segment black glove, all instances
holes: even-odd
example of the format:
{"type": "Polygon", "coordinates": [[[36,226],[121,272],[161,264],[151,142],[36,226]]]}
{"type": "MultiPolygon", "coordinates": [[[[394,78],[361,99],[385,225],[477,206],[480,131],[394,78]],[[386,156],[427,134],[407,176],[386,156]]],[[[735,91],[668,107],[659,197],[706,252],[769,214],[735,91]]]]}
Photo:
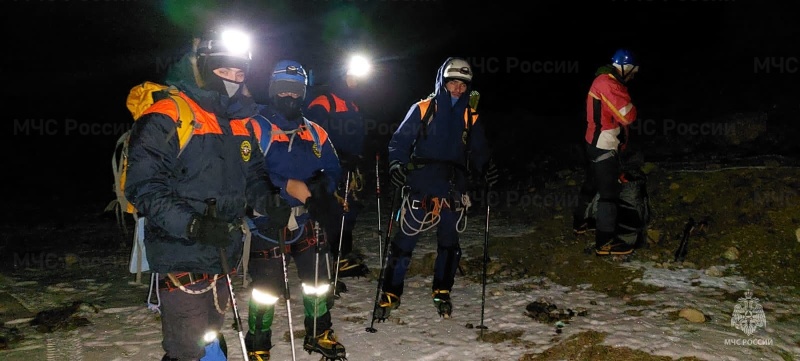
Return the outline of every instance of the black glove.
{"type": "Polygon", "coordinates": [[[494,161],[490,160],[485,174],[485,181],[488,187],[492,189],[499,179],[499,171],[494,161]]]}
{"type": "Polygon", "coordinates": [[[311,195],[306,201],[305,205],[310,217],[314,220],[320,223],[323,228],[331,227],[337,224],[337,219],[341,216],[342,208],[333,194],[328,191],[328,187],[329,181],[323,171],[317,171],[306,183],[311,195]]]}
{"type": "Polygon", "coordinates": [[[284,202],[280,202],[277,196],[273,195],[270,198],[266,211],[268,213],[257,217],[252,217],[253,222],[260,233],[270,236],[277,236],[282,229],[287,226],[291,213],[291,208],[284,202]]]}
{"type": "Polygon", "coordinates": [[[197,214],[192,216],[191,220],[187,226],[187,234],[189,239],[195,242],[218,248],[223,248],[231,245],[230,233],[236,227],[223,220],[206,215],[201,215],[197,214]]]}
{"type": "Polygon", "coordinates": [[[395,160],[391,162],[389,171],[390,173],[390,180],[393,186],[399,189],[406,185],[405,184],[407,179],[408,171],[405,165],[400,162],[395,160]]]}
{"type": "Polygon", "coordinates": [[[342,209],[335,197],[329,196],[312,196],[307,199],[305,205],[311,219],[317,221],[323,229],[338,229],[342,213],[342,209]]]}
{"type": "Polygon", "coordinates": [[[282,202],[278,196],[273,196],[269,206],[267,210],[269,219],[269,223],[268,227],[273,230],[277,231],[282,229],[287,226],[292,210],[290,206],[286,202],[282,202]]]}
{"type": "Polygon", "coordinates": [[[310,178],[305,182],[312,197],[313,196],[320,197],[328,193],[329,186],[329,182],[327,176],[323,170],[318,170],[314,172],[311,178],[310,178]]]}

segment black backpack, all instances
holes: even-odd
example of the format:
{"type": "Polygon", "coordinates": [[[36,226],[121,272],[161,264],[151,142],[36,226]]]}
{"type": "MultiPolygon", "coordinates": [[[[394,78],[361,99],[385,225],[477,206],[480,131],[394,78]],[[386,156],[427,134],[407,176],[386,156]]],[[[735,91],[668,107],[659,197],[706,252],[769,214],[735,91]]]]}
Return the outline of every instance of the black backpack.
{"type": "MultiPolygon", "coordinates": [[[[617,218],[616,232],[617,237],[629,244],[633,244],[639,247],[645,243],[647,235],[647,228],[651,219],[651,207],[647,190],[647,177],[640,169],[627,169],[623,172],[624,177],[627,181],[623,183],[620,191],[617,218]]],[[[586,209],[586,218],[595,218],[599,197],[599,193],[593,199],[586,209]]]]}

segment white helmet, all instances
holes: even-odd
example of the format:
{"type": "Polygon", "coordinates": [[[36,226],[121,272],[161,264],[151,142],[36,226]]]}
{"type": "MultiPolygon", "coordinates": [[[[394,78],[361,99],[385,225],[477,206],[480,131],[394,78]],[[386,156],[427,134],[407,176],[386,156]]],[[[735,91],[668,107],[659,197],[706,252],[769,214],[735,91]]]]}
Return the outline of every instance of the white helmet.
{"type": "Polygon", "coordinates": [[[462,59],[458,58],[453,58],[445,67],[443,75],[445,79],[456,79],[461,80],[467,83],[471,82],[473,75],[471,68],[468,62],[462,59]]]}

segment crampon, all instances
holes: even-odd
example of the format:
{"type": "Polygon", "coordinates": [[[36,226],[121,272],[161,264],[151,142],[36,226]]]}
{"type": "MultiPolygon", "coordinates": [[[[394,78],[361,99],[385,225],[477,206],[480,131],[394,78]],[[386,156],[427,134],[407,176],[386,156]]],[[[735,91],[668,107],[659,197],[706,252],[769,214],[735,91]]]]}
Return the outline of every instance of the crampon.
{"type": "Polygon", "coordinates": [[[435,290],[433,293],[433,298],[434,304],[437,309],[439,316],[448,320],[451,316],[452,310],[452,304],[450,298],[449,290],[435,290]]]}
{"type": "Polygon", "coordinates": [[[373,316],[377,321],[382,322],[386,321],[390,315],[391,311],[399,307],[400,303],[400,298],[394,294],[389,292],[383,292],[378,303],[378,307],[376,307],[373,316]]]}
{"type": "Polygon", "coordinates": [[[321,361],[326,361],[347,360],[345,347],[337,341],[333,334],[333,330],[326,330],[316,337],[310,335],[306,335],[304,340],[303,349],[310,354],[315,352],[321,355],[321,361]]]}

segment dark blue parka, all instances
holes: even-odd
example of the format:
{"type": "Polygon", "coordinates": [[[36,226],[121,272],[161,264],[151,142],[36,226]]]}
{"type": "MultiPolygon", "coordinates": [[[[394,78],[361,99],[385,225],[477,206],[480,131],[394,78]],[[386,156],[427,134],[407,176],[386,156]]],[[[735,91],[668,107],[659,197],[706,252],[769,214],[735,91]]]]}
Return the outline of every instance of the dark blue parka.
{"type": "MultiPolygon", "coordinates": [[[[281,189],[281,197],[286,200],[289,206],[293,207],[303,205],[301,201],[289,195],[286,191],[286,186],[289,179],[294,179],[307,182],[314,176],[316,172],[322,170],[327,177],[328,191],[332,193],[341,174],[338,157],[326,131],[319,125],[306,119],[289,121],[282,115],[265,105],[260,107],[258,116],[254,118],[259,124],[264,133],[261,138],[260,149],[265,152],[266,161],[264,165],[273,184],[281,189]],[[302,127],[303,131],[297,131],[302,127]]],[[[307,218],[307,213],[298,218],[298,222],[304,222],[307,218]]]]}
{"type": "MultiPolygon", "coordinates": [[[[256,134],[260,129],[249,117],[255,114],[255,104],[247,98],[234,102],[216,92],[205,91],[197,87],[193,81],[177,80],[167,82],[181,89],[181,96],[188,100],[198,122],[191,139],[179,155],[179,142],[175,130],[178,119],[175,104],[169,99],[158,101],[140,118],[135,122],[131,133],[125,194],[146,220],[145,239],[148,261],[153,271],[161,273],[176,272],[223,273],[218,249],[191,241],[187,237],[187,226],[193,214],[203,214],[206,210],[205,199],[216,198],[218,218],[234,223],[240,223],[248,205],[257,211],[266,214],[266,205],[269,186],[263,166],[263,154],[259,152],[256,134]]],[[[236,264],[242,251],[242,232],[235,231],[230,234],[230,244],[227,248],[228,264],[236,264]]],[[[183,60],[178,66],[189,66],[183,60]]]]}
{"type": "MultiPolygon", "coordinates": [[[[323,127],[328,133],[333,144],[336,148],[339,158],[346,167],[355,167],[363,153],[366,134],[364,119],[355,101],[355,90],[348,87],[342,77],[332,84],[331,89],[313,99],[309,104],[305,114],[307,118],[323,127]]],[[[347,169],[351,172],[355,169],[347,169]]]]}
{"type": "Polygon", "coordinates": [[[468,171],[484,172],[490,158],[490,154],[482,122],[478,120],[476,111],[468,108],[471,84],[453,105],[450,94],[445,87],[444,68],[452,58],[448,58],[437,71],[435,82],[435,89],[433,97],[418,102],[411,106],[404,119],[393,135],[388,146],[388,154],[389,162],[398,161],[405,165],[413,163],[417,169],[410,171],[407,182],[412,192],[439,197],[451,196],[451,190],[462,193],[466,191],[468,171]],[[434,107],[435,113],[432,120],[423,127],[422,117],[429,107],[434,107]]]}

